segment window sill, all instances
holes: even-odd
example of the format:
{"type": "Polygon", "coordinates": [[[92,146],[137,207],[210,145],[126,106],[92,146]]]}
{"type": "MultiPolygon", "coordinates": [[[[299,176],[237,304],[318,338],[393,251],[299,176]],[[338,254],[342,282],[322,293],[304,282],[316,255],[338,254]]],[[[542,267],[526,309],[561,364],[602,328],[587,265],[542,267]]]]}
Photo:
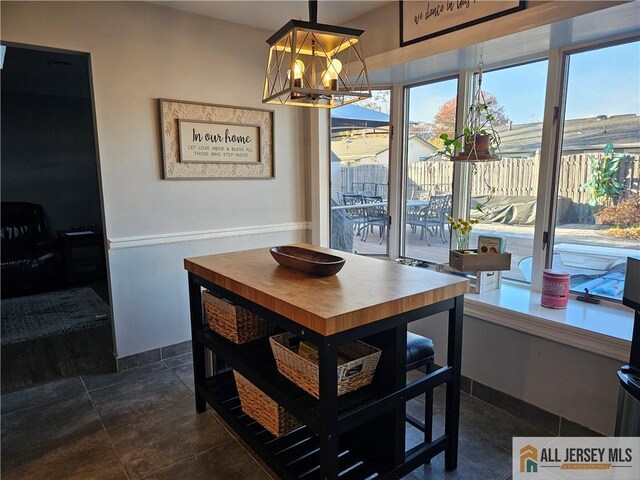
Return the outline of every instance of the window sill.
{"type": "Polygon", "coordinates": [[[625,362],[629,360],[633,323],[633,312],[628,308],[604,304],[596,305],[580,302],[570,298],[568,308],[560,310],[545,308],[540,305],[540,293],[532,292],[528,287],[504,281],[501,289],[480,294],[466,294],[465,299],[465,314],[483,320],[512,328],[517,330],[625,362]]]}

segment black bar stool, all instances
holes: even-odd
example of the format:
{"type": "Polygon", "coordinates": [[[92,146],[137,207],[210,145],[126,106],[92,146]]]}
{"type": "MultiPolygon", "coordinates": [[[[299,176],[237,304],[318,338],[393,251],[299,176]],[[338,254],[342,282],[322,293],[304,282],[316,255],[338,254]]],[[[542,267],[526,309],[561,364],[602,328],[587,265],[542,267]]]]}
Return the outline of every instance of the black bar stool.
{"type": "MultiPolygon", "coordinates": [[[[425,366],[426,374],[432,373],[434,365],[434,347],[432,339],[407,331],[407,350],[406,355],[407,371],[423,366],[425,366]]],[[[406,421],[411,425],[423,432],[425,442],[432,442],[433,391],[427,391],[425,395],[424,423],[412,415],[406,414],[406,421]]]]}

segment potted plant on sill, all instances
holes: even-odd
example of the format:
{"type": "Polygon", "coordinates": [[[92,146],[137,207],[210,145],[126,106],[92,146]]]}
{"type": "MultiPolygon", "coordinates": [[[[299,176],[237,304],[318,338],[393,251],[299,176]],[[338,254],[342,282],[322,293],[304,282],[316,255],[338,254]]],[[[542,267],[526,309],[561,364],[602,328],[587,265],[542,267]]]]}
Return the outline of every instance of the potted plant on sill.
{"type": "Polygon", "coordinates": [[[447,219],[451,229],[455,234],[457,242],[457,249],[463,252],[469,249],[470,234],[475,225],[479,224],[479,220],[475,219],[465,220],[467,219],[459,218],[457,220],[448,215],[447,219]]]}

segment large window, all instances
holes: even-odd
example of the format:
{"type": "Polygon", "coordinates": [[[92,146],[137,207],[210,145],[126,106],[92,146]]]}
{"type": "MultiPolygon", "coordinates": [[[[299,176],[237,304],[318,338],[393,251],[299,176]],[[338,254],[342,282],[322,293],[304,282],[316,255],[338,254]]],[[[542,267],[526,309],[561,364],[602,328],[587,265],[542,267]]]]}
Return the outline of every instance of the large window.
{"type": "Polygon", "coordinates": [[[562,145],[557,154],[557,199],[552,267],[571,272],[571,289],[581,292],[586,288],[592,293],[620,299],[622,295],[627,256],[640,256],[640,116],[640,91],[638,87],[640,76],[640,41],[600,49],[568,54],[566,60],[567,74],[562,145]]]}
{"type": "Polygon", "coordinates": [[[459,163],[459,167],[442,153],[441,133],[460,133],[466,116],[457,103],[471,103],[474,71],[460,71],[458,76],[434,80],[428,83],[395,87],[393,98],[403,99],[402,150],[401,166],[389,154],[389,91],[377,91],[372,102],[354,116],[341,114],[341,108],[332,112],[332,246],[357,253],[384,253],[437,263],[448,263],[452,237],[445,218],[452,210],[479,220],[472,233],[470,247],[474,249],[480,233],[506,237],[506,250],[512,254],[511,270],[503,272],[503,278],[529,282],[539,291],[544,267],[571,272],[571,290],[580,293],[589,288],[590,293],[619,300],[624,287],[626,259],[630,256],[640,257],[640,42],[636,38],[625,43],[594,45],[580,49],[552,50],[537,60],[492,68],[488,64],[482,76],[485,99],[492,103],[493,123],[501,138],[498,162],[459,163]],[[403,220],[389,226],[387,198],[398,199],[401,205],[391,205],[403,220]],[[387,190],[390,162],[394,184],[387,190]]]}
{"type": "Polygon", "coordinates": [[[452,197],[453,164],[448,157],[438,154],[443,142],[439,137],[442,133],[452,134],[456,128],[457,79],[449,79],[441,81],[410,87],[405,90],[405,100],[407,104],[407,118],[404,142],[404,161],[405,183],[404,210],[405,223],[403,227],[404,255],[411,258],[439,263],[448,262],[450,234],[446,217],[451,213],[452,197]]]}
{"type": "Polygon", "coordinates": [[[506,250],[512,254],[511,270],[502,272],[503,277],[530,282],[536,216],[538,177],[540,166],[540,154],[548,62],[544,60],[483,73],[483,89],[487,103],[495,118],[493,124],[500,137],[499,153],[501,157],[499,161],[473,164],[471,180],[471,218],[481,221],[472,232],[471,245],[475,246],[478,235],[497,235],[506,238],[506,250]]]}
{"type": "Polygon", "coordinates": [[[388,190],[390,147],[390,90],[372,90],[372,97],[331,110],[331,247],[335,249],[362,254],[387,255],[389,225],[388,218],[388,190]]]}

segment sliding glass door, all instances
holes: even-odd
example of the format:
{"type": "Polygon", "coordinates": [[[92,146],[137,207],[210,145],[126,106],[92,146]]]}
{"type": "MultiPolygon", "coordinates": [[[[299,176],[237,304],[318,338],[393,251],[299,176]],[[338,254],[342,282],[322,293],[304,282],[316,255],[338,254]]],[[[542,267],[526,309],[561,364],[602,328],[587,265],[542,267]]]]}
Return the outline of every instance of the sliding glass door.
{"type": "Polygon", "coordinates": [[[458,80],[454,78],[405,88],[406,107],[403,168],[405,175],[404,204],[403,246],[404,256],[411,258],[437,263],[446,263],[448,259],[450,233],[446,217],[450,214],[452,201],[453,163],[445,156],[438,153],[442,145],[441,134],[445,133],[451,136],[456,131],[456,112],[458,80]]]}
{"type": "Polygon", "coordinates": [[[391,101],[390,89],[372,90],[372,98],[330,110],[331,112],[331,248],[349,252],[374,255],[387,255],[389,226],[388,203],[390,143],[390,123],[391,101]]]}

